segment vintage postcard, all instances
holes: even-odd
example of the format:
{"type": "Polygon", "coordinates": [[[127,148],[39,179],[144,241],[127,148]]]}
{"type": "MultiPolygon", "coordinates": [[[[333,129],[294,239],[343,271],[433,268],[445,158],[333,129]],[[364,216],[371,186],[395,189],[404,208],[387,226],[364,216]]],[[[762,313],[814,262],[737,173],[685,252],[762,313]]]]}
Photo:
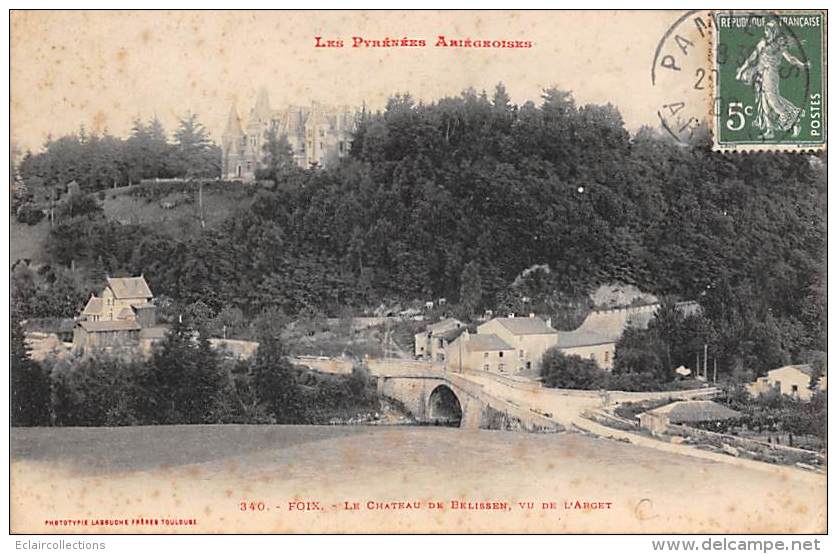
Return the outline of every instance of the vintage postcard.
{"type": "Polygon", "coordinates": [[[741,11],[25,11],[10,11],[10,527],[15,534],[325,533],[816,534],[826,533],[827,421],[827,11],[814,9],[741,11]]]}

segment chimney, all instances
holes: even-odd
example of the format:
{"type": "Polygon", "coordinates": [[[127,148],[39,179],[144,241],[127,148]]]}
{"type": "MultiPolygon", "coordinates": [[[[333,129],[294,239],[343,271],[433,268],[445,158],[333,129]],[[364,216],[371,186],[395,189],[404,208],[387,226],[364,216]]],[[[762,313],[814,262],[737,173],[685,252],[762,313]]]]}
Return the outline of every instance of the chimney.
{"type": "Polygon", "coordinates": [[[551,328],[552,326],[552,321],[551,317],[548,317],[546,320],[546,325],[551,328]]]}
{"type": "Polygon", "coordinates": [[[533,318],[535,317],[535,313],[534,312],[530,312],[529,314],[529,318],[533,318]]]}

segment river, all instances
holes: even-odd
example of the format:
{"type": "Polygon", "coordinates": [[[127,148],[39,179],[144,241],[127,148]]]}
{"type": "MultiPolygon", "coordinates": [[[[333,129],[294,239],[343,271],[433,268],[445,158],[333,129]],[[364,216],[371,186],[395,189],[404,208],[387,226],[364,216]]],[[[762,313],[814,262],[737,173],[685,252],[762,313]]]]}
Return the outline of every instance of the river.
{"type": "Polygon", "coordinates": [[[540,434],[407,426],[285,426],[210,425],[113,428],[73,428],[11,429],[12,527],[16,532],[306,532],[423,531],[524,532],[816,532],[825,530],[826,489],[824,477],[775,467],[764,471],[698,459],[574,433],[540,434]],[[162,524],[168,521],[188,521],[194,524],[162,524]]]}

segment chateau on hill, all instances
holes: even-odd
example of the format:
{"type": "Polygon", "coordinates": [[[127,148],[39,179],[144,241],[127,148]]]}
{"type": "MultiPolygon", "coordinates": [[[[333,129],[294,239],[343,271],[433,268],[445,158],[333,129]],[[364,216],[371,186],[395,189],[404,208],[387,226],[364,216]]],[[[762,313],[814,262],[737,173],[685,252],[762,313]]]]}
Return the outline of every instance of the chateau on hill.
{"type": "Polygon", "coordinates": [[[348,154],[351,139],[357,123],[357,111],[345,106],[333,107],[314,103],[310,106],[290,106],[284,109],[271,109],[267,91],[263,88],[259,93],[255,104],[245,122],[240,117],[234,104],[230,110],[226,127],[222,137],[223,164],[222,169],[224,179],[249,181],[255,179],[255,173],[264,156],[263,147],[265,140],[265,132],[272,127],[285,136],[290,144],[295,162],[302,168],[308,168],[315,165],[323,167],[348,154]]]}

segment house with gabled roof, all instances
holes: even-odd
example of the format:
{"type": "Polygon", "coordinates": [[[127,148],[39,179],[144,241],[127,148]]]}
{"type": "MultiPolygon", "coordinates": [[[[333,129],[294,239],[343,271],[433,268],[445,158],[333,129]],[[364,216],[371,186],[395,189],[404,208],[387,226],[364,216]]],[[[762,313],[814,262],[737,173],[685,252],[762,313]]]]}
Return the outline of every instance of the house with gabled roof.
{"type": "Polygon", "coordinates": [[[463,328],[461,332],[448,346],[446,350],[446,366],[449,371],[459,372],[469,370],[478,370],[499,373],[517,373],[517,364],[514,347],[497,335],[488,333],[470,333],[467,328],[463,328]]]}
{"type": "Polygon", "coordinates": [[[453,318],[446,318],[434,323],[428,324],[425,329],[414,336],[415,354],[415,358],[420,358],[429,359],[435,361],[444,361],[446,347],[464,330],[464,325],[460,320],[453,318]]]}
{"type": "Polygon", "coordinates": [[[107,278],[107,282],[100,296],[92,295],[82,311],[73,332],[74,350],[83,351],[93,348],[138,347],[142,338],[142,331],[157,328],[156,307],[153,303],[153,295],[143,275],[136,277],[107,278]]]}
{"type": "Polygon", "coordinates": [[[514,373],[535,376],[539,373],[544,352],[557,344],[558,332],[551,326],[551,319],[544,320],[532,314],[527,317],[518,317],[511,314],[507,317],[500,317],[494,318],[478,326],[477,331],[478,335],[495,335],[507,344],[511,346],[514,354],[512,359],[506,361],[506,366],[514,373]]]}
{"type": "Polygon", "coordinates": [[[811,364],[798,364],[794,365],[788,365],[768,371],[766,376],[758,378],[755,383],[748,385],[748,390],[753,396],[773,390],[803,400],[810,400],[815,390],[827,390],[827,377],[824,373],[818,377],[812,391],[811,382],[815,375],[815,370],[811,364]]]}

